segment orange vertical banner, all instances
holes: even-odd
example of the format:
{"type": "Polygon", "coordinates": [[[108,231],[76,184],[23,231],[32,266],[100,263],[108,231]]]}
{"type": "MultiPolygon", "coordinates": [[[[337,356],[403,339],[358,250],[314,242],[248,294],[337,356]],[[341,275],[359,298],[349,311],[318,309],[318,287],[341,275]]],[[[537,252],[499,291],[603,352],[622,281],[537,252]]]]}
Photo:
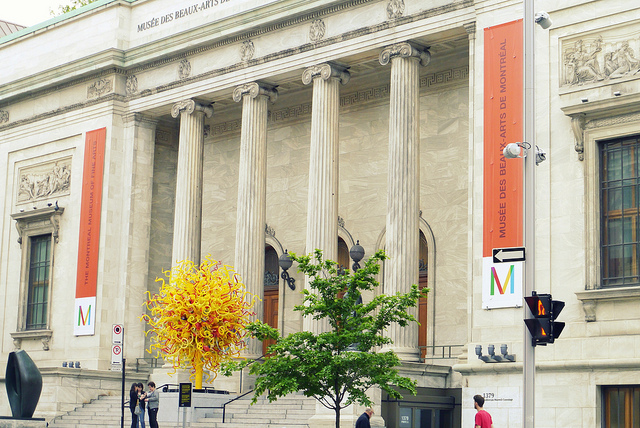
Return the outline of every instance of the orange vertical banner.
{"type": "Polygon", "coordinates": [[[484,200],[483,257],[491,257],[493,248],[515,247],[523,245],[523,159],[504,159],[503,150],[508,143],[522,142],[523,134],[523,29],[522,20],[519,20],[484,29],[484,200]]]}
{"type": "Polygon", "coordinates": [[[74,335],[91,335],[95,334],[96,299],[101,212],[101,206],[104,162],[106,135],[106,127],[86,133],[83,174],[78,255],[74,320],[74,335]]]}

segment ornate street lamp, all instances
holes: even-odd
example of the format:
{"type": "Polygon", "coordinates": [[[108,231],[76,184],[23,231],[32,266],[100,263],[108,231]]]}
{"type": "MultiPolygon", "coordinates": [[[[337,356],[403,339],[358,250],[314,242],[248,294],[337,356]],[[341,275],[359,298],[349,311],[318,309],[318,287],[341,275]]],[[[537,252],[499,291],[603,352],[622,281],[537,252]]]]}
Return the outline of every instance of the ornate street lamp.
{"type": "Polygon", "coordinates": [[[290,276],[287,271],[292,265],[292,261],[290,256],[285,249],[285,253],[280,256],[278,262],[279,266],[283,271],[280,278],[284,279],[287,284],[291,290],[295,290],[295,279],[290,276]]]}

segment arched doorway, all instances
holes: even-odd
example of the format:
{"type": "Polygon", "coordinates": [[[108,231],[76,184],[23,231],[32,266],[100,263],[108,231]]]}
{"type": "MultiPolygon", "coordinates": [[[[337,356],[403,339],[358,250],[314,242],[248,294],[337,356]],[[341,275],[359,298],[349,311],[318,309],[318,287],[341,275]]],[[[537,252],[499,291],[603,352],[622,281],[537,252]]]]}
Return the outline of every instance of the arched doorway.
{"type": "MultiPolygon", "coordinates": [[[[264,285],[263,301],[264,313],[264,322],[270,326],[277,329],[278,325],[279,282],[279,274],[278,255],[275,249],[268,244],[265,248],[265,262],[264,285]]],[[[263,341],[263,354],[266,354],[267,347],[275,342],[272,340],[263,341]]]]}

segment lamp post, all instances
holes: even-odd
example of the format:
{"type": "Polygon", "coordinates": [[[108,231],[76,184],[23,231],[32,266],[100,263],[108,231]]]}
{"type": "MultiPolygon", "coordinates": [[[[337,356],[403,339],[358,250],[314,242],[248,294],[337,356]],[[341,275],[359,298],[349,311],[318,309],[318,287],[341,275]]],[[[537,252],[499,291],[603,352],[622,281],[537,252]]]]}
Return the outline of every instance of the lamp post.
{"type": "MultiPolygon", "coordinates": [[[[523,0],[524,12],[523,28],[524,60],[523,72],[524,76],[523,113],[523,140],[535,147],[535,118],[534,77],[535,68],[534,57],[534,0],[523,0]]],[[[535,157],[530,149],[529,155],[524,157],[524,234],[526,250],[526,257],[524,265],[524,273],[523,296],[529,296],[534,289],[535,277],[535,157]]],[[[526,325],[523,325],[523,342],[524,347],[523,366],[523,428],[534,428],[535,399],[535,349],[532,345],[531,337],[526,325]]],[[[527,306],[523,304],[524,318],[528,318],[527,306]]]]}
{"type": "MultiPolygon", "coordinates": [[[[547,12],[540,12],[534,15],[534,0],[523,0],[524,11],[523,32],[524,56],[524,65],[523,69],[524,79],[523,109],[524,141],[530,144],[529,154],[524,159],[524,221],[525,225],[524,235],[526,250],[526,258],[524,264],[524,273],[523,296],[530,296],[534,290],[535,286],[535,173],[536,165],[545,159],[544,152],[538,149],[535,140],[535,89],[534,24],[538,24],[544,29],[548,29],[551,25],[551,20],[547,12]]],[[[528,328],[524,324],[523,329],[524,350],[523,369],[523,424],[524,428],[534,428],[535,400],[535,350],[528,328]]],[[[524,318],[530,318],[527,306],[523,304],[524,318]]]]}
{"type": "Polygon", "coordinates": [[[292,261],[290,256],[286,249],[284,253],[279,258],[278,263],[280,267],[283,271],[280,278],[284,279],[287,284],[291,290],[295,290],[295,279],[290,276],[287,271],[292,265],[292,261]]]}
{"type": "Polygon", "coordinates": [[[357,243],[353,246],[351,248],[349,252],[351,258],[354,262],[352,266],[353,273],[360,269],[360,267],[359,263],[362,259],[364,256],[365,252],[363,247],[359,244],[359,240],[357,240],[357,243]]]}

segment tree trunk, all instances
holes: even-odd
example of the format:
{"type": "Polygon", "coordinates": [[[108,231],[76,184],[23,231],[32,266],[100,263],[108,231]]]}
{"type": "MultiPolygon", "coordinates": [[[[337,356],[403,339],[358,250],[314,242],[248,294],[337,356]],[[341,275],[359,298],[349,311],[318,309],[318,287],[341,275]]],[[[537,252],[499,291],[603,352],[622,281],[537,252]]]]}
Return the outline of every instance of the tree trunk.
{"type": "Polygon", "coordinates": [[[335,411],[336,417],[335,428],[340,428],[340,406],[336,406],[335,411]]]}

